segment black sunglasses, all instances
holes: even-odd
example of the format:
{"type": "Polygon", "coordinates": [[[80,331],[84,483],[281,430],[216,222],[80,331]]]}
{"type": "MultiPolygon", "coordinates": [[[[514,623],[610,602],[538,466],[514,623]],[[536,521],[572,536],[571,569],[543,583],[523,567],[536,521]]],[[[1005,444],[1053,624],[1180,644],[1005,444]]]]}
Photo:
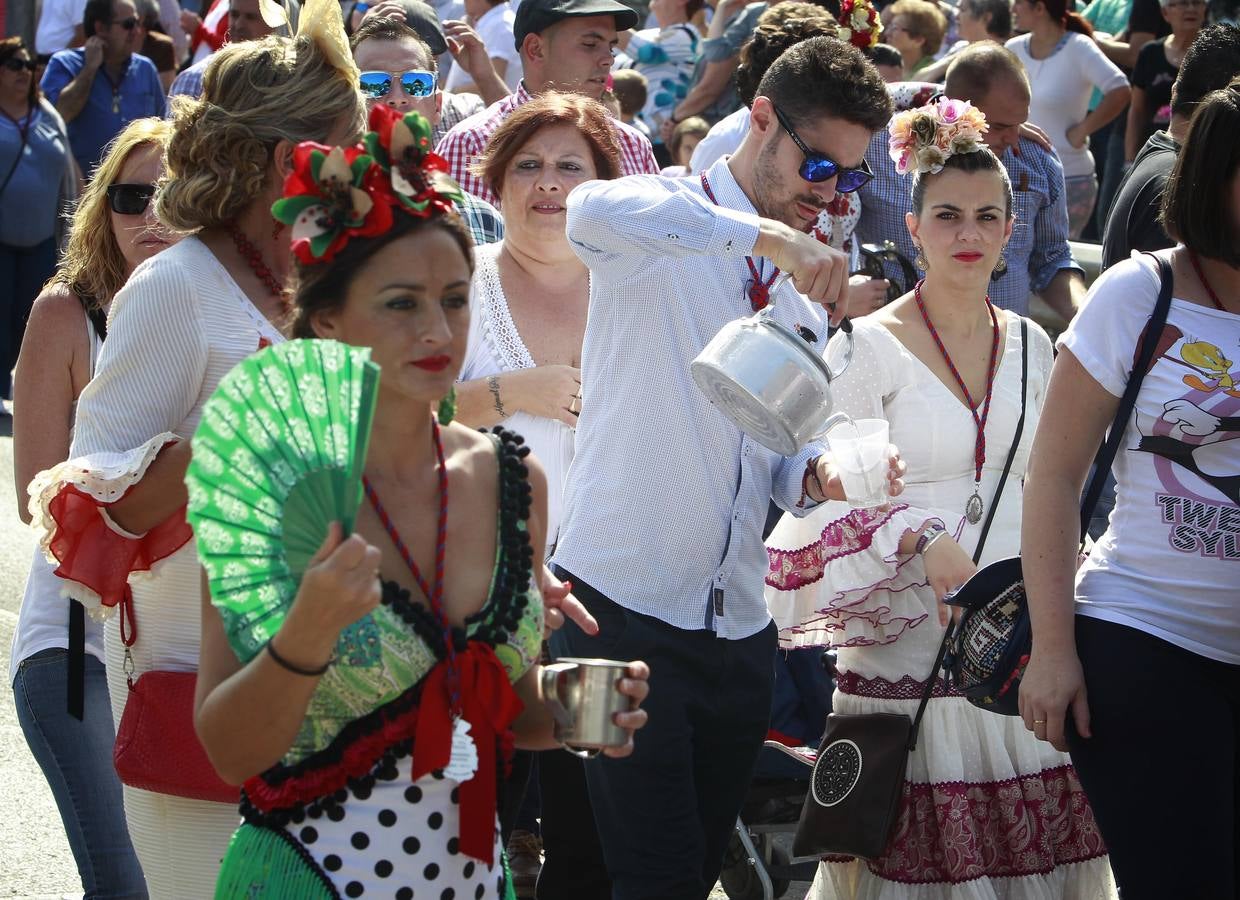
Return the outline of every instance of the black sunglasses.
{"type": "Polygon", "coordinates": [[[138,18],[133,15],[122,20],[113,22],[112,24],[118,25],[127,31],[132,31],[137,26],[139,22],[138,18]]]}
{"type": "Polygon", "coordinates": [[[11,71],[18,72],[25,69],[33,73],[36,69],[38,64],[34,59],[20,59],[16,57],[11,57],[3,61],[4,67],[11,71]]]}
{"type": "Polygon", "coordinates": [[[854,192],[869,182],[874,174],[863,157],[861,168],[850,168],[842,166],[825,154],[810,149],[796,133],[779,109],[772,104],[773,109],[779,122],[805,157],[799,169],[800,176],[807,182],[820,183],[838,175],[836,189],[840,193],[849,193],[854,192]]]}
{"type": "Polygon", "coordinates": [[[144,214],[155,192],[155,186],[150,184],[115,183],[107,187],[106,191],[111,210],[119,215],[134,216],[144,214]]]}

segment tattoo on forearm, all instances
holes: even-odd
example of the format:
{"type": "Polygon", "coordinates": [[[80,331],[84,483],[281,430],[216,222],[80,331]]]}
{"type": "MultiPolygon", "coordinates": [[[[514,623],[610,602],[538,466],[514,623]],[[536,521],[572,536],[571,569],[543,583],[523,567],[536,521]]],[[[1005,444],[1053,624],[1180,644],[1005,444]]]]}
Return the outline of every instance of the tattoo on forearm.
{"type": "Polygon", "coordinates": [[[493,398],[493,405],[495,410],[501,418],[508,418],[509,416],[503,404],[500,394],[499,382],[497,376],[487,376],[486,380],[491,394],[493,398]]]}

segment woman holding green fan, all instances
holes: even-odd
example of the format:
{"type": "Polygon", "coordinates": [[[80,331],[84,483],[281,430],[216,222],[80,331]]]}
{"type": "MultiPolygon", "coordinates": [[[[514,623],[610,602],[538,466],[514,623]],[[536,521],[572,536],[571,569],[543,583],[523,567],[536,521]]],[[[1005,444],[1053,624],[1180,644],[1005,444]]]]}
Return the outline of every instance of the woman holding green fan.
{"type": "MultiPolygon", "coordinates": [[[[295,336],[333,339],[277,347],[241,367],[222,385],[196,438],[190,477],[192,517],[250,521],[245,510],[228,513],[219,495],[238,481],[218,450],[236,442],[269,448],[256,458],[275,459],[294,443],[300,409],[322,408],[309,418],[365,422],[364,390],[339,374],[366,356],[380,368],[368,452],[360,439],[338,464],[344,472],[363,456],[365,494],[351,536],[333,523],[293,589],[265,592],[228,568],[233,548],[243,546],[245,528],[198,529],[199,545],[212,589],[203,607],[203,649],[198,681],[197,733],[220,774],[243,787],[243,819],[223,864],[216,895],[222,898],[414,897],[501,898],[512,896],[498,828],[498,795],[513,748],[554,748],[551,721],[537,689],[544,595],[559,602],[569,590],[546,574],[541,560],[546,524],[547,480],[518,437],[450,425],[453,383],[466,354],[472,243],[451,203],[457,191],[430,148],[430,126],[421,116],[375,107],[364,146],[300,145],[276,217],[292,225],[298,277],[295,336]],[[254,420],[288,418],[290,438],[266,442],[273,429],[247,424],[246,409],[254,420]],[[256,384],[294,385],[277,416],[256,384]]],[[[646,666],[635,662],[618,685],[634,706],[614,719],[630,732],[645,724],[646,666]]],[[[272,487],[280,533],[303,532],[306,514],[289,521],[294,488],[272,487]]],[[[604,751],[626,756],[632,744],[604,751]]]]}
{"type": "Polygon", "coordinates": [[[95,376],[80,396],[70,461],[38,475],[30,487],[44,551],[55,564],[64,589],[105,623],[105,659],[113,712],[124,747],[141,746],[144,752],[119,760],[129,830],[152,897],[186,900],[210,895],[237,819],[236,792],[220,782],[193,739],[192,685],[183,677],[197,670],[200,644],[201,571],[184,514],[189,443],[207,399],[228,370],[265,344],[280,343],[287,310],[283,282],[288,264],[288,231],[274,230],[269,206],[280,194],[294,145],[303,140],[350,139],[362,131],[365,109],[335,0],[308,0],[296,36],[232,44],[219,51],[206,71],[203,98],[176,103],[164,177],[157,189],[156,214],[164,224],[191,235],[138,268],[113,301],[108,339],[103,346],[95,376]],[[134,715],[139,708],[167,712],[169,725],[152,729],[134,715]]]}

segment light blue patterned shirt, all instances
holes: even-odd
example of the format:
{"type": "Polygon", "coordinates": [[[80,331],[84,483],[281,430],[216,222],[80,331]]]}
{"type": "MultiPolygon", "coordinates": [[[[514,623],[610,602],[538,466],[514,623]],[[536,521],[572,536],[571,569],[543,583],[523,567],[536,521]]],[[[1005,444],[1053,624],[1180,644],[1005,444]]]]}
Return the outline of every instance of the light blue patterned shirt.
{"type": "MultiPolygon", "coordinates": [[[[706,198],[699,179],[638,176],[581,184],[568,196],[567,233],[572,246],[590,270],[590,305],[582,357],[582,409],[565,490],[565,513],[553,561],[624,607],[688,630],[713,630],[722,638],[741,639],[760,631],[770,620],[763,593],[768,557],[761,537],[770,499],[800,516],[814,507],[812,500],[797,508],[807,461],[825,450],[814,442],[793,458],[781,457],[746,436],[707,400],[690,377],[689,364],[726,323],[753,314],[743,288],[749,275],[745,260],[759,236],[759,218],[722,159],[706,171],[719,206],[706,198]]],[[[787,325],[804,325],[816,333],[819,352],[825,345],[827,326],[823,310],[785,284],[773,297],[774,316],[787,325]]],[[[755,259],[768,275],[772,263],[755,259]]]]}

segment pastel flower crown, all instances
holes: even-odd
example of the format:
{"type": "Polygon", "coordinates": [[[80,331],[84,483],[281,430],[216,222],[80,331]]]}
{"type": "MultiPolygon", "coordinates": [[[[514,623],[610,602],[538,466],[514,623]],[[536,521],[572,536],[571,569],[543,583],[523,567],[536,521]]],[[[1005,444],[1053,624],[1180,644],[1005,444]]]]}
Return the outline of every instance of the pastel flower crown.
{"type": "Polygon", "coordinates": [[[894,115],[889,127],[889,153],[900,175],[915,172],[923,174],[935,174],[941,171],[948,158],[958,154],[975,152],[983,148],[982,137],[989,129],[983,114],[969,102],[944,97],[925,106],[894,115]]]}
{"type": "Polygon", "coordinates": [[[407,113],[403,117],[386,105],[376,105],[369,115],[370,130],[361,143],[350,147],[331,147],[313,142],[301,142],[293,152],[293,171],[286,177],[282,198],[271,206],[275,220],[292,227],[292,251],[303,266],[328,262],[355,237],[374,237],[384,233],[393,225],[395,209],[420,218],[449,212],[464,198],[455,182],[447,174],[447,162],[432,151],[430,123],[419,113],[407,113]]]}
{"type": "Polygon", "coordinates": [[[838,39],[850,43],[859,49],[864,50],[879,44],[883,28],[882,22],[874,6],[867,0],[842,0],[838,17],[839,27],[837,31],[838,39]]]}

